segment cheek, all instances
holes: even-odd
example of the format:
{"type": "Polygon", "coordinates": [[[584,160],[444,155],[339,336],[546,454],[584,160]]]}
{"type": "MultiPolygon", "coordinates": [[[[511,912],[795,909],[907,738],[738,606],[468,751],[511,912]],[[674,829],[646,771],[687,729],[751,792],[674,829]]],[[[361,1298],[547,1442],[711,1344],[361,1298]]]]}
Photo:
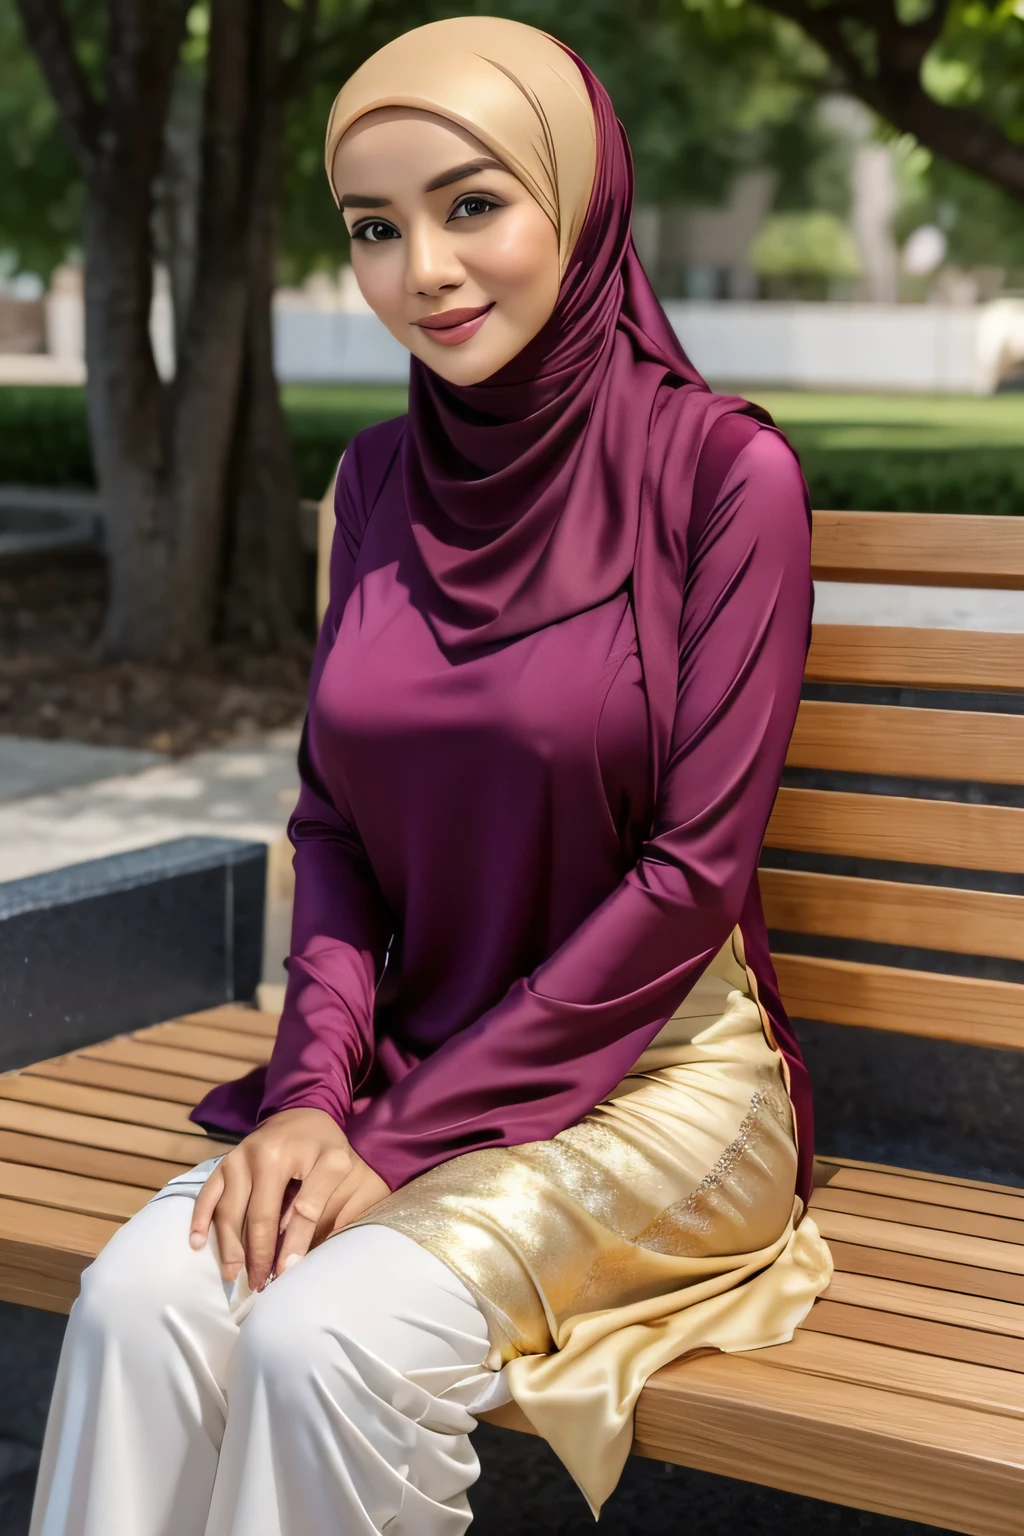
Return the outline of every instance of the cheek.
{"type": "MultiPolygon", "coordinates": [[[[357,283],[364,298],[379,317],[384,318],[402,304],[403,297],[403,275],[401,259],[391,250],[368,250],[365,242],[354,242],[351,248],[351,262],[357,283]]],[[[400,242],[394,242],[396,248],[400,242]]]]}
{"type": "Polygon", "coordinates": [[[476,265],[481,279],[485,279],[495,295],[529,308],[553,305],[558,287],[558,258],[557,239],[552,225],[538,210],[531,209],[522,211],[515,210],[495,228],[492,238],[478,249],[476,265]]]}

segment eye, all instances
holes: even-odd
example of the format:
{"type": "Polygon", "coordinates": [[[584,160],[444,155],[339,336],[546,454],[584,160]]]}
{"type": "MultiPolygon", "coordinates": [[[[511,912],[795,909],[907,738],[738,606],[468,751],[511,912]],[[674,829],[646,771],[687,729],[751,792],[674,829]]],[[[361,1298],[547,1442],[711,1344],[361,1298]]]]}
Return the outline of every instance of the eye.
{"type": "Polygon", "coordinates": [[[468,194],[459,200],[452,212],[450,219],[461,217],[476,217],[502,205],[498,201],[487,196],[476,194],[468,194]]]}
{"type": "Polygon", "coordinates": [[[376,243],[400,238],[399,232],[395,226],[384,220],[376,219],[365,221],[357,225],[351,232],[351,238],[376,243]]]}

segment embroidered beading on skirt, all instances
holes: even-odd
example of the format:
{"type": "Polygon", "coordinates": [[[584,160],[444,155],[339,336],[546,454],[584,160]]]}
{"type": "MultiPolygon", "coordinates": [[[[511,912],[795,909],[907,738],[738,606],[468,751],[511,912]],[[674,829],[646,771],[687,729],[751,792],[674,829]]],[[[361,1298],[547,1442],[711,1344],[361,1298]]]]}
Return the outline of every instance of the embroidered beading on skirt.
{"type": "Polygon", "coordinates": [[[744,1350],[787,1341],[831,1277],[831,1256],[795,1193],[796,1144],[783,1058],[771,1038],[737,929],[686,1000],[628,1075],[590,1115],[549,1141],[474,1151],[431,1169],[365,1213],[359,1224],[386,1224],[411,1236],[447,1263],[472,1291],[487,1321],[491,1347],[487,1365],[503,1372],[508,1391],[572,1473],[595,1514],[614,1488],[630,1449],[634,1404],[649,1374],[695,1349],[744,1350]]]}

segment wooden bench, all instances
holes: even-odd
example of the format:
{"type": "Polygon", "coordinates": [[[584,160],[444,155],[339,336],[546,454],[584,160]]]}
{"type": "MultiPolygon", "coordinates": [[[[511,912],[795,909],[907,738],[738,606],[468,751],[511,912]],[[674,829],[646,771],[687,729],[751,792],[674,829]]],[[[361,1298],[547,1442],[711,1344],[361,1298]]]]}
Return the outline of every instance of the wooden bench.
{"type": "MultiPolygon", "coordinates": [[[[1014,976],[1024,959],[1024,894],[921,881],[920,868],[1024,875],[1024,719],[1006,700],[1024,695],[1024,635],[818,625],[807,668],[807,690],[765,844],[764,897],[781,987],[793,1017],[1010,1050],[1024,1048],[1024,985],[1014,976]],[[824,857],[886,862],[887,878],[821,870],[824,857]],[[896,964],[902,949],[936,953],[934,970],[896,964]],[[884,960],[849,958],[855,944],[888,946],[884,960]],[[952,970],[942,970],[942,956],[968,957],[952,970]],[[913,868],[914,881],[898,879],[900,864],[913,868]],[[973,800],[951,796],[969,781],[973,800]],[[949,797],[929,799],[921,783],[949,797]]],[[[739,1356],[705,1355],[672,1364],[651,1379],[638,1404],[635,1448],[638,1454],[980,1536],[1020,1536],[1024,1529],[1024,1189],[849,1159],[819,1158],[812,1209],[836,1259],[836,1277],[792,1343],[739,1356]]],[[[62,1312],[74,1301],[80,1273],[117,1227],[173,1174],[225,1148],[187,1121],[188,1111],[209,1086],[268,1058],[276,1016],[231,1005],[136,1031],[0,1077],[0,1298],[62,1312]]],[[[1024,520],[827,513],[815,515],[814,572],[821,578],[1024,589],[1024,520]]],[[[489,1417],[511,1428],[529,1427],[511,1407],[489,1417]]]]}

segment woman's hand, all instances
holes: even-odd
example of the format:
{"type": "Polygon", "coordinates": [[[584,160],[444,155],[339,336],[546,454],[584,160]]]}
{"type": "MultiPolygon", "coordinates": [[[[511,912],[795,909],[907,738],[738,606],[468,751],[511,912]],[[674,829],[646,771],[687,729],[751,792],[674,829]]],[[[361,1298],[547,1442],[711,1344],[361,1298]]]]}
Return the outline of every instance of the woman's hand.
{"type": "Polygon", "coordinates": [[[204,1244],[212,1221],[217,1235],[223,1279],[231,1282],[244,1266],[252,1290],[263,1290],[273,1272],[278,1274],[333,1232],[341,1229],[390,1192],[388,1185],[352,1150],[345,1135],[330,1115],[320,1109],[283,1110],[267,1119],[223,1158],[199,1192],[191,1224],[190,1243],[196,1249],[204,1244]],[[285,1195],[292,1180],[300,1186],[285,1208],[285,1195]],[[280,1252],[276,1248],[283,1231],[280,1252]]]}

